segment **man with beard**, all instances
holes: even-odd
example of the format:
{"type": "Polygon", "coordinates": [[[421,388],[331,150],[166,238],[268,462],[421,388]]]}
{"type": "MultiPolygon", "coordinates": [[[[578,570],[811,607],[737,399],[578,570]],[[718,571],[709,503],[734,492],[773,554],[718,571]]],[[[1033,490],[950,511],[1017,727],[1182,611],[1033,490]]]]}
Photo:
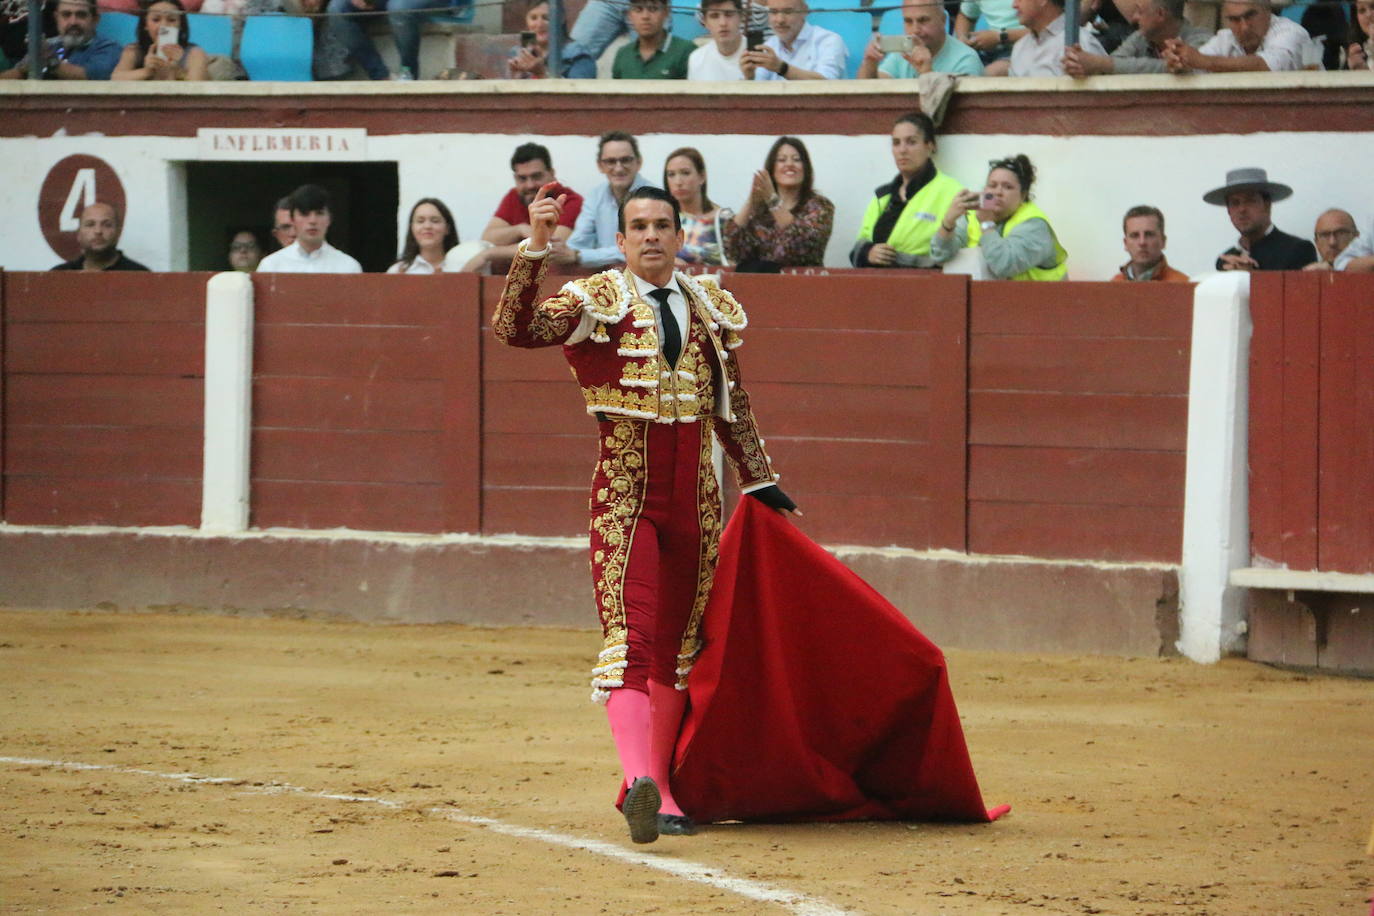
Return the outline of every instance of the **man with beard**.
{"type": "Polygon", "coordinates": [[[531,231],[526,210],[541,187],[552,182],[557,189],[555,195],[567,195],[559,223],[552,235],[553,250],[550,254],[553,264],[573,264],[576,258],[566,244],[583,205],[583,197],[568,187],[558,184],[548,148],[536,143],[525,143],[516,148],[510,160],[515,186],[503,197],[482,234],[482,239],[493,246],[484,252],[486,259],[502,269],[514,258],[518,244],[530,236],[531,231]]]}
{"type": "Polygon", "coordinates": [[[122,230],[120,218],[114,207],[106,203],[97,202],[89,205],[82,211],[78,231],[78,242],[83,253],[73,260],[56,265],[52,270],[71,270],[102,271],[106,270],[149,271],[147,267],[126,257],[117,247],[122,230]]]}
{"type": "Polygon", "coordinates": [[[1287,199],[1293,191],[1286,185],[1268,181],[1265,170],[1258,168],[1241,168],[1228,171],[1225,185],[1208,192],[1202,197],[1206,203],[1225,206],[1233,226],[1241,234],[1238,244],[1222,253],[1215,264],[1217,270],[1299,270],[1318,259],[1312,242],[1292,236],[1277,229],[1272,223],[1271,212],[1272,202],[1287,199]]]}
{"type": "MultiPolygon", "coordinates": [[[[95,0],[59,0],[53,14],[58,36],[47,41],[42,49],[43,77],[49,79],[78,80],[108,80],[123,51],[118,43],[96,34],[96,26],[99,15],[95,0]]],[[[25,56],[15,67],[0,73],[0,79],[22,79],[28,77],[28,60],[25,56]]]]}

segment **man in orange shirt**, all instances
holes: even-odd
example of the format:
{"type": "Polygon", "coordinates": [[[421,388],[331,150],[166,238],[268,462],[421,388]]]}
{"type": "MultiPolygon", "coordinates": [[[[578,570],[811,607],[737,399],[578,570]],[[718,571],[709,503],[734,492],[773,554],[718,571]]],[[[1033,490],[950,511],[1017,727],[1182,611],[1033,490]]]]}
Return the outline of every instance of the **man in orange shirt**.
{"type": "Polygon", "coordinates": [[[1144,281],[1189,282],[1189,277],[1168,265],[1163,252],[1167,241],[1164,231],[1164,216],[1159,209],[1145,204],[1128,209],[1123,220],[1124,248],[1130,256],[1129,260],[1112,279],[1116,281],[1144,281]]]}

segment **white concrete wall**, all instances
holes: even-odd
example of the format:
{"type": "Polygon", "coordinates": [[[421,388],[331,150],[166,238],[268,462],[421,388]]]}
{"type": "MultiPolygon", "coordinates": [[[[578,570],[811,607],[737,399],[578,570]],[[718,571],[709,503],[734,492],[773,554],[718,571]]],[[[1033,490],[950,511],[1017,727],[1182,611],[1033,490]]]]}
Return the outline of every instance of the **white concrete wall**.
{"type": "MultiPolygon", "coordinates": [[[[1125,259],[1120,240],[1120,217],[1129,206],[1150,202],[1167,213],[1170,263],[1193,276],[1209,271],[1217,253],[1235,241],[1223,209],[1202,203],[1201,194],[1222,183],[1227,167],[1259,166],[1295,189],[1294,198],[1275,206],[1275,223],[1286,231],[1308,238],[1317,214],[1331,206],[1350,208],[1363,226],[1374,216],[1374,197],[1352,193],[1348,176],[1363,174],[1374,133],[1316,132],[1174,137],[946,136],[936,159],[942,169],[970,186],[981,186],[989,159],[1024,151],[1041,172],[1034,195],[1051,216],[1070,255],[1071,279],[1108,279],[1125,259]]],[[[46,270],[58,260],[42,237],[37,220],[37,195],[44,176],[57,161],[74,153],[87,153],[107,160],[119,174],[131,206],[121,248],[154,269],[185,269],[184,162],[198,158],[196,138],[110,138],[94,135],[0,140],[0,169],[7,178],[0,190],[0,267],[19,270],[46,270]]],[[[532,138],[549,146],[560,180],[585,193],[601,181],[590,136],[433,135],[369,137],[366,147],[367,160],[399,162],[400,196],[398,231],[415,198],[435,195],[450,204],[464,240],[478,236],[510,181],[508,158],[515,146],[532,138]]],[[[805,135],[817,169],[817,188],[837,203],[836,225],[825,261],[843,267],[873,188],[894,173],[885,132],[868,137],[805,135]]],[[[744,200],[752,171],[760,166],[771,139],[760,136],[702,134],[650,134],[641,137],[647,175],[657,181],[665,155],[677,146],[696,145],[707,158],[711,193],[717,201],[736,208],[744,200]]],[[[264,189],[264,199],[290,189],[264,189]]]]}

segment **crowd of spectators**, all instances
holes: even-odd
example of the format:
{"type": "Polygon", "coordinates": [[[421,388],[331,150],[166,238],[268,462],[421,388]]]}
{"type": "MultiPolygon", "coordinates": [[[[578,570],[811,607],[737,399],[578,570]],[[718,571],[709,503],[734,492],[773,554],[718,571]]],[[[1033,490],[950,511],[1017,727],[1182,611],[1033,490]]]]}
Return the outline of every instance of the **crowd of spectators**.
{"type": "MultiPolygon", "coordinates": [[[[1320,69],[1369,69],[1374,66],[1374,0],[1324,0],[1309,7],[1303,25],[1277,13],[1273,0],[1219,0],[1219,32],[1192,24],[1184,18],[1184,0],[1081,0],[1077,43],[1066,47],[1064,0],[962,0],[952,26],[942,0],[917,0],[900,8],[904,35],[875,35],[856,66],[857,78],[911,79],[930,71],[960,75],[1024,76],[1218,72],[1320,69]]],[[[444,5],[431,0],[100,0],[102,8],[138,13],[137,40],[121,49],[95,33],[100,12],[95,0],[48,0],[42,57],[46,78],[188,80],[245,78],[236,56],[244,17],[273,11],[316,16],[313,71],[317,79],[343,79],[359,71],[369,79],[420,79],[420,46],[423,23],[444,5]],[[234,16],[234,50],[229,56],[209,55],[192,43],[186,13],[196,11],[234,16]],[[386,16],[400,64],[393,74],[367,31],[372,20],[386,16]]],[[[632,39],[615,51],[610,73],[616,79],[683,79],[703,81],[841,79],[851,72],[848,48],[840,34],[810,21],[807,0],[769,0],[746,7],[743,0],[701,0],[697,15],[707,34],[695,42],[673,35],[669,0],[589,0],[561,40],[561,77],[590,78],[597,74],[597,61],[623,32],[632,39]]],[[[525,29],[507,61],[505,77],[525,79],[548,77],[549,0],[525,0],[525,29]]],[[[26,76],[27,0],[0,0],[0,79],[26,76]]],[[[898,7],[899,0],[864,8],[855,0],[854,15],[898,7]]]]}
{"type": "MultiPolygon", "coordinates": [[[[991,161],[983,187],[971,190],[938,168],[936,127],[927,115],[915,112],[898,117],[891,130],[891,151],[896,175],[876,188],[848,257],[853,268],[937,269],[964,255],[976,261],[975,276],[1012,280],[1051,281],[1067,279],[1069,256],[1049,212],[1034,199],[1036,168],[1022,153],[991,161]]],[[[388,273],[433,274],[448,272],[502,273],[531,232],[527,209],[541,188],[563,198],[562,218],[549,243],[552,262],[565,269],[591,271],[623,265],[619,208],[636,188],[658,186],[645,177],[638,139],[626,132],[610,131],[598,138],[595,163],[606,180],[584,195],[559,182],[549,150],[538,142],[518,145],[510,159],[513,186],[500,198],[480,238],[462,244],[450,207],[435,197],[424,197],[410,208],[401,249],[388,273]]],[[[782,136],[772,144],[737,210],[718,204],[709,196],[706,158],[694,147],[675,148],[663,161],[660,184],[678,205],[683,231],[678,267],[724,267],[744,272],[777,272],[785,268],[821,266],[833,229],[835,205],[816,189],[816,170],[801,138],[782,136]]],[[[1309,240],[1286,233],[1273,224],[1273,205],[1292,197],[1292,187],[1270,179],[1262,167],[1229,169],[1223,184],[1202,194],[1201,202],[1225,208],[1237,241],[1216,257],[1216,270],[1339,270],[1374,273],[1374,221],[1363,235],[1351,213],[1333,208],[1320,214],[1309,240]]],[[[260,272],[358,273],[359,261],[330,244],[331,202],[325,189],[308,183],[275,203],[270,233],[277,249],[265,255],[264,237],[251,227],[236,227],[230,234],[226,262],[229,269],[260,272]]],[[[1186,281],[1190,278],[1167,264],[1164,212],[1143,203],[1127,210],[1121,221],[1127,261],[1112,279],[1120,281],[1186,281]]],[[[92,203],[81,213],[78,235],[82,255],[55,268],[65,270],[144,270],[118,249],[122,216],[107,203],[92,203]]]]}

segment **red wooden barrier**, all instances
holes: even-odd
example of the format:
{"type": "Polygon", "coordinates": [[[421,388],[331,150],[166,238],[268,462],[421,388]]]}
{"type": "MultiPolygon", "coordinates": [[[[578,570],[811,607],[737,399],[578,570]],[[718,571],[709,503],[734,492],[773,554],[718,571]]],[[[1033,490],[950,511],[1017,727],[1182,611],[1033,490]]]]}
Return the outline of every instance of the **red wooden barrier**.
{"type": "Polygon", "coordinates": [[[1250,366],[1250,496],[1251,552],[1256,564],[1277,563],[1292,569],[1355,573],[1374,572],[1374,423],[1374,286],[1374,278],[1358,275],[1310,273],[1260,274],[1252,278],[1251,312],[1254,325],[1250,366]]]}
{"type": "Polygon", "coordinates": [[[199,523],[202,434],[204,303],[207,274],[109,274],[105,273],[4,273],[4,460],[3,519],[14,524],[87,525],[193,525],[199,523]]]}
{"type": "Polygon", "coordinates": [[[1180,557],[1192,295],[1192,285],[1093,283],[1053,284],[982,282],[971,285],[970,310],[968,546],[969,552],[1056,557],[1177,562],[1180,557]]]}
{"type": "Polygon", "coordinates": [[[480,530],[480,418],[477,410],[480,369],[477,314],[478,278],[468,275],[429,277],[366,275],[348,278],[300,275],[255,275],[254,411],[251,521],[256,527],[347,528],[426,532],[480,530]]]}

